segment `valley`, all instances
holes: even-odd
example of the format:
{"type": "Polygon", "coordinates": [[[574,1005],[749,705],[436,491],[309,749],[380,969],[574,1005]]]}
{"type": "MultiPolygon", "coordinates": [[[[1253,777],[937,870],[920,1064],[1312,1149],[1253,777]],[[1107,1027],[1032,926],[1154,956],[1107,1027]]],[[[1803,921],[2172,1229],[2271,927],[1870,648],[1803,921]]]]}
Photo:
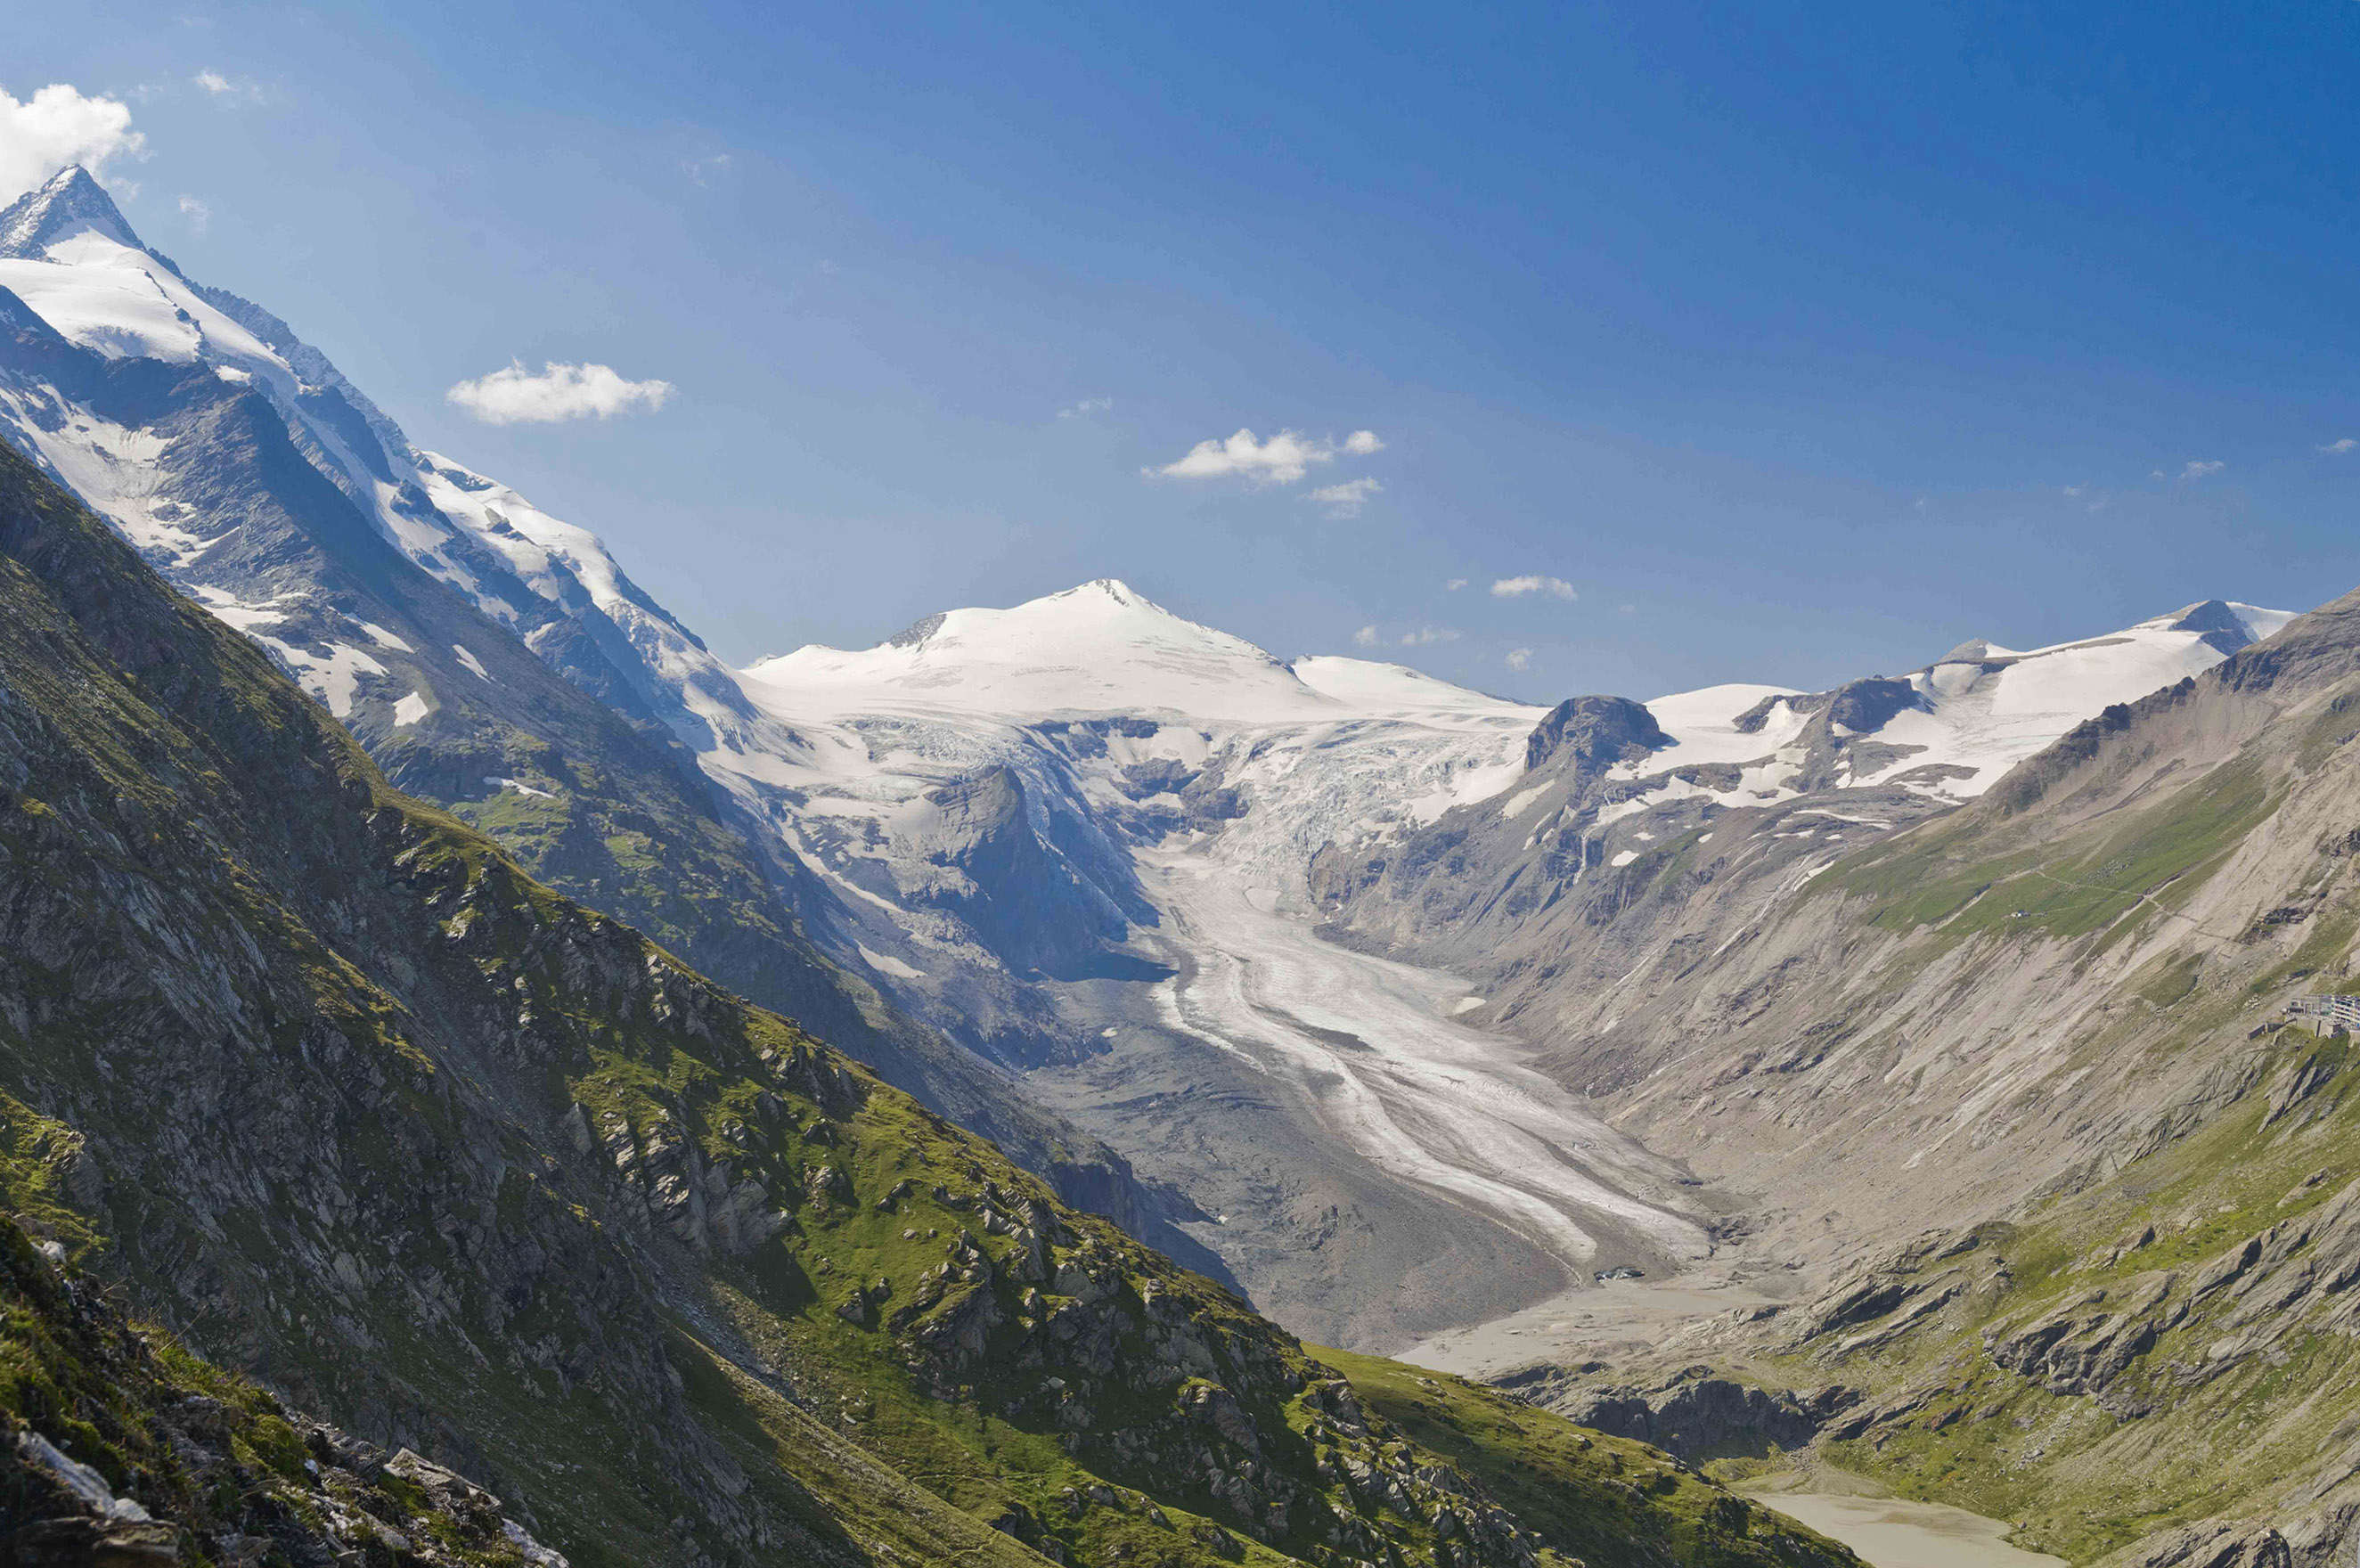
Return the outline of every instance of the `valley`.
{"type": "Polygon", "coordinates": [[[1532,1069],[1520,1043],[1454,1021],[1467,990],[1449,977],[1328,942],[1272,887],[1240,886],[1217,858],[1183,852],[1143,857],[1145,889],[1162,918],[1142,945],[1177,971],[1138,995],[1101,1000],[1116,1040],[1104,1056],[1032,1074],[1063,1110],[1215,1216],[1186,1228],[1270,1310],[1322,1342],[1390,1351],[1437,1330],[1500,1316],[1607,1270],[1633,1267],[1663,1277],[1710,1255],[1712,1215],[1696,1180],[1613,1130],[1577,1096],[1532,1069]],[[1240,1101],[1253,1102],[1267,1129],[1241,1136],[1240,1101]]]}
{"type": "MultiPolygon", "coordinates": [[[[521,1522],[585,1562],[1130,1562],[1830,1564],[1850,1560],[1722,1487],[1801,1454],[1899,1495],[1882,1510],[1813,1492],[1798,1518],[1956,1536],[1934,1504],[2023,1522],[2024,1546],[2114,1568],[2320,1568],[2360,1519],[2360,1399],[2349,1392],[2360,1238],[2360,1062],[2285,1009],[2360,981],[2360,598],[2300,615],[2217,598],[2026,651],[1975,639],[1897,675],[1523,704],[1377,658],[1272,652],[1104,576],[1008,607],[947,607],[869,648],[802,647],[734,669],[634,582],[596,534],[407,435],[285,323],[147,247],[93,179],[70,169],[0,214],[0,582],[12,611],[0,715],[0,1177],[23,1232],[9,1288],[73,1334],[52,1279],[111,1278],[167,1327],[316,1417],[499,1477],[521,1522]]],[[[2022,1563],[1973,1527],[1972,1561],[2022,1563]]]]}

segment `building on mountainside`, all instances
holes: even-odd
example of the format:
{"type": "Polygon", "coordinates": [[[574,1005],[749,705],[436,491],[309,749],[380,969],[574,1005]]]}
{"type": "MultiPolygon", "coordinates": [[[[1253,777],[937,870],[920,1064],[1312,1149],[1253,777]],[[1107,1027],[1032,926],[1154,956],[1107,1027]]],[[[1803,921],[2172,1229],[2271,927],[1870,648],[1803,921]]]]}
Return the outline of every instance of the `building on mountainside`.
{"type": "Polygon", "coordinates": [[[2342,994],[2328,994],[2295,998],[2287,1004],[2286,1012],[2292,1016],[2312,1018],[2332,1028],[2348,1030],[2360,1029],[2360,995],[2342,994]]]}

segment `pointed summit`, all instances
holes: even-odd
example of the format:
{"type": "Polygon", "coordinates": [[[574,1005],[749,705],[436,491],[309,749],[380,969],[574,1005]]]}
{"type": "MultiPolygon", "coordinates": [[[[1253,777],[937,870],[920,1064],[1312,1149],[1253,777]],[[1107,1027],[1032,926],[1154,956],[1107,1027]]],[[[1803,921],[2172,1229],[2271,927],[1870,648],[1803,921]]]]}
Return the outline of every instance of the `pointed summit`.
{"type": "Polygon", "coordinates": [[[1049,598],[1061,598],[1087,593],[1093,590],[1102,593],[1120,606],[1162,609],[1119,578],[1101,577],[1049,598]]]}
{"type": "Polygon", "coordinates": [[[2203,641],[2224,655],[2238,652],[2268,635],[2238,612],[2239,608],[2217,598],[2185,607],[2172,622],[2169,630],[2201,633],[2203,641]]]}
{"type": "Polygon", "coordinates": [[[81,233],[95,232],[130,249],[147,249],[101,184],[78,163],[62,169],[43,185],[21,197],[0,214],[0,259],[44,259],[49,247],[81,233]]]}

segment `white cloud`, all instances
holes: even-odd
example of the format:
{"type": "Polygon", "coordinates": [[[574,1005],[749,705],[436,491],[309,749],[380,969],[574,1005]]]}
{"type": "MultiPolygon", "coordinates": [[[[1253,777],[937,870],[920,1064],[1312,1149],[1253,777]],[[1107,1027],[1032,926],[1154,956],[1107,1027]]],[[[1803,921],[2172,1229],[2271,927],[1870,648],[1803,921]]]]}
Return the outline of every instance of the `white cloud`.
{"type": "Polygon", "coordinates": [[[1564,579],[1551,576],[1526,575],[1499,579],[1493,582],[1489,591],[1496,598],[1514,598],[1538,594],[1544,594],[1567,601],[1576,600],[1578,596],[1572,585],[1564,579]]]}
{"type": "Polygon", "coordinates": [[[2083,495],[2086,491],[2087,487],[2081,485],[2065,486],[2061,491],[2067,498],[2078,498],[2083,495]]]}
{"type": "Polygon", "coordinates": [[[1110,411],[1114,405],[1114,400],[1110,397],[1099,397],[1082,400],[1058,411],[1059,419],[1073,419],[1087,417],[1093,414],[1110,411]]]}
{"type": "Polygon", "coordinates": [[[192,230],[202,233],[210,220],[211,213],[209,205],[198,198],[183,193],[178,199],[178,209],[183,216],[187,218],[192,230]]]}
{"type": "Polygon", "coordinates": [[[701,187],[709,185],[713,180],[727,170],[734,161],[730,154],[723,152],[702,158],[684,160],[682,165],[683,172],[692,184],[701,187]]]}
{"type": "Polygon", "coordinates": [[[2320,445],[2319,450],[2322,453],[2333,455],[2344,455],[2360,448],[2360,438],[2345,437],[2320,445]]]}
{"type": "Polygon", "coordinates": [[[1619,613],[1625,614],[1635,614],[1635,605],[1631,603],[1624,603],[1618,607],[1619,613]]]}
{"type": "Polygon", "coordinates": [[[2180,477],[2183,480],[2200,478],[2220,471],[2226,466],[2224,462],[2216,460],[2212,461],[2191,460],[2185,464],[2180,477]]]}
{"type": "Polygon", "coordinates": [[[1227,439],[1201,441],[1179,460],[1161,467],[1142,470],[1150,477],[1193,478],[1241,477],[1258,484],[1293,484],[1304,478],[1310,466],[1332,462],[1339,451],[1363,455],[1382,450],[1382,444],[1371,431],[1356,431],[1339,445],[1331,439],[1316,439],[1292,430],[1282,430],[1263,441],[1248,429],[1241,429],[1227,439]]]}
{"type": "Polygon", "coordinates": [[[55,83],[42,87],[21,102],[0,89],[0,203],[40,184],[66,165],[78,163],[100,176],[110,160],[145,156],[145,137],[131,128],[131,110],[121,100],[85,96],[70,84],[55,83]]]}
{"type": "Polygon", "coordinates": [[[1384,488],[1380,481],[1371,476],[1317,488],[1309,492],[1308,499],[1324,506],[1331,517],[1349,518],[1359,516],[1365,501],[1384,488]]]}
{"type": "Polygon", "coordinates": [[[1459,639],[1462,633],[1453,629],[1430,626],[1417,629],[1404,634],[1399,640],[1402,646],[1408,647],[1426,646],[1454,641],[1459,639]]]}
{"type": "Polygon", "coordinates": [[[1445,585],[1446,591],[1454,592],[1463,588],[1468,585],[1469,579],[1463,576],[1448,579],[1445,585]]]}
{"type": "Polygon", "coordinates": [[[233,79],[209,69],[199,72],[191,79],[193,83],[220,104],[259,103],[263,95],[259,87],[247,79],[233,79]]]}
{"type": "Polygon", "coordinates": [[[519,361],[479,378],[461,381],[447,390],[446,400],[487,423],[552,422],[592,416],[604,419],[642,408],[651,411],[661,408],[675,389],[663,380],[630,381],[603,364],[547,363],[539,374],[526,371],[519,361]]]}
{"type": "Polygon", "coordinates": [[[1379,645],[1380,636],[1377,627],[1372,623],[1360,629],[1353,634],[1352,641],[1357,647],[1371,648],[1379,645]]]}
{"type": "Polygon", "coordinates": [[[1511,651],[1504,655],[1503,661],[1510,669],[1521,672],[1529,669],[1532,662],[1532,649],[1520,647],[1511,651]]]}

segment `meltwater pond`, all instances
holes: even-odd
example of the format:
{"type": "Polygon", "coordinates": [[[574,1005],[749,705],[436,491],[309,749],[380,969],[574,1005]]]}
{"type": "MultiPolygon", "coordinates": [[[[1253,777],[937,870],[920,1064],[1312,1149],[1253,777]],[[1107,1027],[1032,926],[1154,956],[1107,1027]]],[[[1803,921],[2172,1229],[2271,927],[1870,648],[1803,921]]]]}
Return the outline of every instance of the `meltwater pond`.
{"type": "Polygon", "coordinates": [[[1897,1498],[1778,1490],[1772,1484],[1741,1488],[1756,1501],[1849,1546],[1874,1568],[2065,1568],[2063,1559],[2018,1548],[2006,1542],[2009,1525],[1955,1508],[1897,1498]]]}

